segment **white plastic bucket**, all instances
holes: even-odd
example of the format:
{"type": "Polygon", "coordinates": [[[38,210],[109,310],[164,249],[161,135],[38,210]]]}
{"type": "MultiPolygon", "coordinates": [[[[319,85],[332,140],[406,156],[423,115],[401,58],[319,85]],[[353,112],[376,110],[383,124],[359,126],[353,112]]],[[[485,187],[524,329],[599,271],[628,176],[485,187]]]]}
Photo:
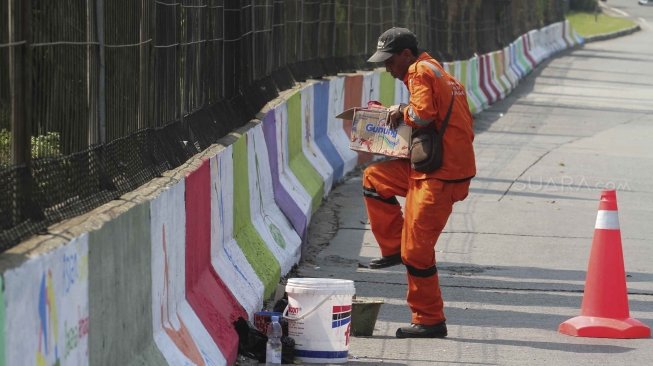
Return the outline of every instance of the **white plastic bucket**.
{"type": "Polygon", "coordinates": [[[288,306],[284,312],[284,316],[288,321],[288,335],[295,340],[295,359],[300,362],[309,363],[347,363],[350,335],[352,300],[355,291],[354,282],[350,280],[317,278],[291,278],[286,285],[286,291],[288,295],[288,306]]]}

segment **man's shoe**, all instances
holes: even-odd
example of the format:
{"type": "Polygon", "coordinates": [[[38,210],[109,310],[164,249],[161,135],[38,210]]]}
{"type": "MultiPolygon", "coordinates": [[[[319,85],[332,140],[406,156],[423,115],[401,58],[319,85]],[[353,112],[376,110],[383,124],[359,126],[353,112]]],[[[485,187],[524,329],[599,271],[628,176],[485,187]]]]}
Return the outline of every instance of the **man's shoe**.
{"type": "Polygon", "coordinates": [[[377,269],[389,267],[401,264],[402,262],[400,253],[388,256],[384,256],[374,259],[369,262],[369,268],[373,269],[377,269]]]}
{"type": "Polygon", "coordinates": [[[411,324],[410,326],[397,329],[396,334],[396,338],[443,338],[447,336],[447,329],[446,324],[443,320],[443,322],[433,325],[411,324]]]}

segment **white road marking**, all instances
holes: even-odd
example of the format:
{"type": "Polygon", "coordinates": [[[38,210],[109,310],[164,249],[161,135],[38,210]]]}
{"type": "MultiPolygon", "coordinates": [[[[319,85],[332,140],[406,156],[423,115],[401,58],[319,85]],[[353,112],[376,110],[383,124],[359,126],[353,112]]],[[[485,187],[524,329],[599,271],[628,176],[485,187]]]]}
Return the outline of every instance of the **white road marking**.
{"type": "Polygon", "coordinates": [[[625,17],[628,17],[629,15],[629,14],[619,9],[611,7],[607,7],[611,10],[625,17]]]}

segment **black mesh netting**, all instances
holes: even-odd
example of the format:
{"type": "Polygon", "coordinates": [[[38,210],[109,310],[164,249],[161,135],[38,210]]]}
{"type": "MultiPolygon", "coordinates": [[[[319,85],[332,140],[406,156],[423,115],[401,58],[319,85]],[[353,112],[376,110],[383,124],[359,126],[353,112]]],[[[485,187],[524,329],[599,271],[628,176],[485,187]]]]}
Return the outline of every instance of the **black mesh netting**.
{"type": "Polygon", "coordinates": [[[299,81],[373,67],[365,61],[375,48],[378,35],[391,26],[410,27],[420,39],[420,46],[442,61],[463,59],[505,46],[525,32],[563,19],[563,1],[553,0],[241,0],[146,0],[76,1],[0,0],[0,31],[0,250],[5,250],[33,234],[46,232],[49,225],[88,211],[133,190],[181,164],[253,118],[265,104],[299,81]]]}

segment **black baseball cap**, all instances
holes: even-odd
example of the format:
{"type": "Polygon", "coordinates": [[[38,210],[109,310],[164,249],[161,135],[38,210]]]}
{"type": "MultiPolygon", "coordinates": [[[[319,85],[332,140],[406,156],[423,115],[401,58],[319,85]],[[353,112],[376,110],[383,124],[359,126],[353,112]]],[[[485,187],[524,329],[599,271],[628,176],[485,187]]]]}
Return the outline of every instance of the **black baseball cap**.
{"type": "Polygon", "coordinates": [[[392,54],[398,53],[407,48],[417,48],[418,43],[416,35],[408,29],[404,28],[393,27],[382,33],[378,39],[377,48],[376,52],[366,61],[376,63],[385,61],[392,56],[392,54]]]}

